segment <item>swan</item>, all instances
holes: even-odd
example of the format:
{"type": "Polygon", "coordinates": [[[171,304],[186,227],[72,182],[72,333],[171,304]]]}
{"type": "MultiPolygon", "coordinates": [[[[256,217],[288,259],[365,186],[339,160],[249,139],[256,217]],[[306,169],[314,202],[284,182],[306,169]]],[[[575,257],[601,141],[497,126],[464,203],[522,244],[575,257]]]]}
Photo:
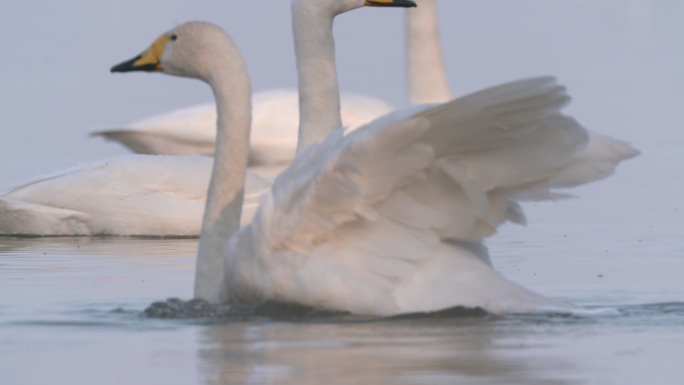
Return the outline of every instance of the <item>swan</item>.
{"type": "MultiPolygon", "coordinates": [[[[216,109],[213,102],[160,114],[130,123],[124,128],[104,128],[91,131],[89,136],[98,136],[119,142],[133,152],[145,154],[195,155],[213,156],[214,151],[216,109]]],[[[291,161],[298,143],[306,146],[306,140],[300,141],[297,136],[299,121],[298,107],[299,95],[297,89],[280,89],[260,92],[253,95],[253,117],[249,166],[284,165],[291,161]]],[[[443,91],[446,87],[446,78],[444,68],[435,68],[439,63],[431,61],[432,57],[425,54],[424,44],[431,44],[435,40],[422,36],[437,30],[429,21],[436,22],[436,17],[430,17],[430,8],[423,12],[421,2],[421,10],[407,13],[406,20],[420,14],[425,23],[408,23],[406,43],[409,47],[409,58],[425,58],[411,68],[426,65],[426,71],[421,71],[421,75],[411,77],[410,98],[414,104],[430,102],[444,102],[451,99],[451,94],[443,91]],[[424,98],[420,92],[443,96],[439,98],[424,98]]],[[[394,110],[393,106],[379,98],[345,92],[340,97],[342,124],[352,129],[394,110]]],[[[427,8],[435,5],[425,2],[427,8]]]]}
{"type": "MultiPolygon", "coordinates": [[[[201,157],[138,156],[117,157],[75,167],[39,177],[14,187],[0,194],[0,235],[63,236],[87,236],[98,235],[121,236],[176,236],[195,237],[200,234],[201,220],[212,161],[201,157]]],[[[602,142],[591,139],[588,146],[565,171],[556,176],[556,185],[566,184],[570,186],[587,182],[587,170],[608,175],[613,172],[618,159],[625,158],[623,148],[613,148],[613,153],[606,151],[605,143],[615,143],[607,139],[602,142]]],[[[259,196],[270,187],[271,183],[249,173],[248,178],[245,211],[242,216],[243,224],[251,218],[259,196]]],[[[430,68],[430,73],[439,72],[430,68]]]]}
{"type": "MultiPolygon", "coordinates": [[[[171,236],[194,237],[199,236],[207,189],[213,160],[207,157],[128,155],[93,162],[37,177],[13,187],[0,195],[0,235],[53,236],[171,236]]],[[[245,223],[253,216],[261,194],[270,188],[270,182],[254,174],[248,173],[243,215],[245,223]]]]}
{"type": "MultiPolygon", "coordinates": [[[[0,193],[0,236],[13,235],[36,236],[122,236],[199,237],[213,160],[206,157],[131,155],[102,160],[39,176],[0,193]]],[[[257,206],[259,196],[270,188],[270,182],[250,172],[247,179],[242,221],[248,222],[257,206]]],[[[271,109],[271,115],[280,118],[289,111],[297,111],[298,96],[271,94],[261,96],[261,108],[271,109]]],[[[367,114],[376,114],[393,110],[390,106],[369,98],[349,98],[347,105],[352,109],[363,105],[367,114]]],[[[276,156],[278,137],[265,135],[262,141],[265,156],[276,156]]],[[[371,119],[370,115],[348,114],[348,122],[356,125],[371,119]]],[[[296,136],[290,131],[292,145],[281,156],[289,161],[294,151],[296,136]]],[[[254,158],[260,151],[251,151],[252,164],[257,163],[254,158]]],[[[206,127],[216,131],[216,121],[206,127]]],[[[269,173],[269,169],[260,169],[260,173],[269,173]]],[[[211,139],[212,146],[216,132],[211,139]]]]}
{"type": "MultiPolygon", "coordinates": [[[[134,153],[149,154],[192,155],[213,156],[216,127],[216,106],[212,103],[179,109],[130,123],[123,128],[107,128],[92,130],[89,135],[119,142],[134,153]]],[[[256,93],[253,98],[253,130],[250,148],[250,166],[281,165],[287,164],[293,158],[296,146],[298,122],[298,92],[292,89],[276,89],[256,93]]],[[[380,99],[365,95],[346,92],[341,95],[343,123],[349,127],[357,127],[395,109],[391,104],[380,99]]]]}
{"type": "Polygon", "coordinates": [[[524,222],[524,216],[514,197],[531,193],[538,197],[551,197],[555,178],[587,144],[589,134],[573,119],[559,113],[570,99],[553,78],[533,78],[493,87],[444,104],[415,107],[393,113],[346,134],[339,126],[326,135],[325,131],[340,121],[331,25],[336,15],[367,5],[411,6],[413,2],[402,0],[293,0],[292,5],[300,80],[300,130],[308,130],[302,137],[309,141],[263,196],[250,224],[240,227],[250,128],[250,86],[244,62],[230,37],[214,24],[192,21],[161,35],[146,52],[111,69],[116,72],[144,70],[200,79],[210,85],[216,99],[218,116],[215,158],[199,245],[195,283],[195,296],[214,303],[257,302],[267,299],[378,316],[443,309],[454,306],[480,307],[495,313],[574,309],[572,305],[542,296],[508,280],[493,269],[483,242],[503,221],[524,222]],[[316,82],[309,79],[313,53],[328,75],[316,82]]]}
{"type": "MultiPolygon", "coordinates": [[[[212,156],[214,149],[216,110],[214,104],[209,103],[157,115],[128,124],[126,128],[93,130],[90,134],[119,142],[135,153],[151,154],[196,155],[212,156]]],[[[439,32],[436,0],[419,0],[420,7],[405,10],[405,39],[407,58],[409,100],[414,105],[429,103],[443,103],[452,99],[453,95],[448,85],[439,32]]],[[[298,92],[290,88],[258,92],[253,97],[253,124],[249,163],[251,167],[268,166],[283,166],[292,160],[297,141],[298,111],[298,92]]],[[[621,161],[637,156],[639,152],[626,142],[590,131],[590,139],[587,147],[566,174],[570,178],[579,179],[588,182],[603,179],[613,174],[621,161]]],[[[345,92],[341,94],[342,123],[352,129],[394,110],[393,106],[382,100],[367,96],[345,92]]],[[[269,177],[281,170],[254,168],[262,175],[269,177]]]]}

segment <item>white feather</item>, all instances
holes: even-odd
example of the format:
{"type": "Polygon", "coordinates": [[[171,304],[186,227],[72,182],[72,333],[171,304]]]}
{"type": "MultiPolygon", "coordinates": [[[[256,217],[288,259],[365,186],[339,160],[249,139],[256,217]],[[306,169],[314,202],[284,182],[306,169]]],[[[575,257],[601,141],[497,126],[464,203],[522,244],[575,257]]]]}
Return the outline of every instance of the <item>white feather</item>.
{"type": "Polygon", "coordinates": [[[494,312],[531,311],[554,307],[567,309],[566,305],[531,292],[507,280],[492,269],[485,252],[473,252],[480,240],[494,232],[499,224],[511,218],[521,222],[520,207],[510,201],[516,189],[538,181],[545,181],[564,168],[587,143],[586,131],[572,120],[558,114],[566,95],[547,78],[527,80],[490,89],[432,109],[425,109],[408,119],[383,118],[343,137],[336,133],[308,149],[275,181],[272,192],[263,196],[261,206],[252,223],[232,238],[225,261],[226,291],[232,300],[276,299],[325,308],[380,315],[434,310],[457,305],[482,307],[494,312]],[[477,205],[473,204],[471,194],[464,193],[464,185],[477,192],[477,205]],[[451,242],[451,238],[475,241],[472,245],[451,242]],[[469,123],[465,125],[455,111],[465,112],[469,123]],[[445,115],[451,117],[457,124],[446,123],[445,115]],[[508,172],[494,172],[504,165],[508,172]],[[434,156],[438,147],[442,149],[439,158],[434,156]]]}
{"type": "MultiPolygon", "coordinates": [[[[191,155],[213,156],[216,136],[216,107],[214,103],[210,103],[177,110],[149,117],[129,124],[124,128],[106,128],[91,130],[90,136],[100,136],[119,143],[136,153],[146,154],[191,155]]],[[[299,123],[299,97],[296,89],[277,89],[256,93],[253,98],[253,121],[249,156],[251,166],[270,165],[285,165],[293,158],[297,143],[297,131],[299,123]]],[[[393,110],[393,106],[378,98],[346,92],[341,94],[341,104],[343,126],[353,129],[393,110]]]]}

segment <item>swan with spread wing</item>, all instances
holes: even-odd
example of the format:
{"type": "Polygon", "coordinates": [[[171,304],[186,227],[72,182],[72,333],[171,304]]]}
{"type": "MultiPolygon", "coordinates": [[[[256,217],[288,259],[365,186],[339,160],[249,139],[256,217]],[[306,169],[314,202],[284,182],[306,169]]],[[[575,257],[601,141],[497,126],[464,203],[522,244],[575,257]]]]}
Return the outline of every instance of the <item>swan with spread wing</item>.
{"type": "Polygon", "coordinates": [[[393,113],[345,135],[341,127],[331,23],[336,15],[366,5],[411,6],[413,2],[400,0],[293,0],[293,23],[298,62],[300,101],[300,138],[298,155],[262,197],[255,216],[248,226],[240,227],[250,130],[250,85],[245,66],[233,41],[218,27],[201,21],[184,24],[160,36],[146,52],[111,69],[115,72],[143,70],[197,78],[211,85],[218,106],[218,131],[214,164],[199,246],[194,295],[212,302],[257,302],[268,299],[364,314],[383,315],[436,310],[454,306],[480,307],[493,312],[519,312],[572,309],[572,305],[541,296],[506,279],[493,269],[483,242],[503,221],[524,222],[524,215],[515,200],[518,196],[552,197],[554,187],[568,187],[567,180],[557,181],[587,145],[588,133],[575,120],[560,113],[569,100],[564,88],[550,78],[527,79],[491,88],[440,105],[414,107],[393,113]],[[306,77],[323,67],[325,75],[306,77]]]}

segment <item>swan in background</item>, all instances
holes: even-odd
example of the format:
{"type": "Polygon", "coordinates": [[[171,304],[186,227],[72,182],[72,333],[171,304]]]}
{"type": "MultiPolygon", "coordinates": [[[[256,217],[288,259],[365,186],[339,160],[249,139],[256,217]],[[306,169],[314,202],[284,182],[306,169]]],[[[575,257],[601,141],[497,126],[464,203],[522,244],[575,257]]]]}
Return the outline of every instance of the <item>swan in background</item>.
{"type": "MultiPolygon", "coordinates": [[[[90,134],[119,142],[133,152],[145,154],[197,155],[211,156],[214,154],[214,145],[216,129],[216,108],[213,102],[150,117],[130,124],[123,128],[94,130],[90,134]]],[[[297,135],[299,122],[299,97],[297,89],[279,89],[256,93],[253,97],[253,118],[249,158],[250,166],[287,165],[294,156],[298,141],[297,135]]],[[[381,99],[369,96],[346,92],[341,95],[341,109],[342,123],[347,127],[356,128],[378,117],[393,111],[395,107],[381,99]]]]}
{"type": "MultiPolygon", "coordinates": [[[[119,142],[134,153],[149,154],[190,155],[213,156],[216,131],[216,107],[213,102],[177,110],[143,119],[129,124],[125,128],[93,130],[90,134],[119,142]]],[[[298,111],[298,94],[296,89],[279,89],[259,92],[253,96],[253,125],[250,150],[250,166],[284,165],[290,162],[295,152],[299,120],[298,111]]],[[[341,95],[343,124],[348,127],[357,127],[378,117],[393,111],[395,107],[380,99],[363,95],[346,92],[341,95]]]]}
{"type": "MultiPolygon", "coordinates": [[[[213,102],[153,116],[129,124],[126,128],[114,129],[99,129],[91,132],[90,136],[99,136],[119,142],[135,153],[150,154],[193,155],[213,156],[214,150],[216,110],[213,102]]],[[[284,165],[292,161],[298,141],[305,147],[308,142],[306,138],[298,140],[299,110],[299,96],[297,90],[282,89],[255,93],[253,97],[253,119],[250,146],[250,166],[275,165],[284,165]]],[[[426,68],[420,73],[410,77],[410,98],[412,103],[444,102],[453,98],[448,88],[439,45],[438,27],[435,12],[435,2],[421,3],[421,10],[406,13],[407,33],[406,42],[409,54],[409,68],[426,68]],[[422,22],[409,22],[410,18],[422,22]]],[[[340,101],[342,124],[351,130],[396,109],[386,102],[377,98],[345,92],[341,94],[340,101]]]]}
{"type": "Polygon", "coordinates": [[[210,85],[217,100],[219,134],[197,260],[195,296],[217,303],[271,299],[361,314],[382,315],[435,310],[458,305],[483,308],[494,313],[573,309],[571,305],[538,295],[504,278],[492,268],[483,240],[505,221],[524,222],[524,216],[513,198],[521,192],[550,197],[555,175],[571,162],[587,143],[587,132],[572,119],[562,115],[559,110],[570,101],[563,88],[551,78],[528,79],[495,87],[437,106],[422,106],[395,112],[346,135],[339,126],[317,143],[315,138],[340,119],[337,99],[336,78],[319,81],[305,68],[313,63],[309,55],[316,54],[321,68],[334,69],[333,20],[336,15],[365,5],[410,6],[412,2],[401,0],[293,0],[293,22],[298,61],[300,80],[302,129],[309,130],[303,137],[312,141],[276,179],[270,191],[264,194],[251,224],[240,228],[244,175],[248,162],[250,86],[243,60],[233,42],[220,28],[208,23],[190,22],[165,33],[142,55],[112,68],[117,72],[145,70],[201,79],[210,85]]]}
{"type": "MultiPolygon", "coordinates": [[[[119,142],[134,152],[146,154],[197,155],[212,156],[214,150],[216,107],[210,103],[158,115],[135,122],[122,129],[104,129],[91,132],[91,136],[100,136],[119,142]]],[[[405,23],[409,99],[412,104],[443,103],[453,98],[447,79],[439,31],[436,0],[419,0],[419,8],[406,10],[405,23]]],[[[298,112],[298,95],[296,90],[282,89],[256,93],[253,97],[253,126],[250,150],[250,166],[254,167],[275,165],[282,166],[291,161],[297,141],[296,132],[299,120],[298,112]]],[[[570,185],[603,179],[614,173],[617,166],[621,161],[639,155],[638,151],[625,142],[590,131],[590,139],[586,148],[561,178],[571,179],[570,185]]],[[[341,98],[342,120],[344,126],[355,128],[393,110],[393,106],[377,98],[343,92],[341,98]]],[[[258,168],[258,172],[265,176],[274,176],[280,169],[258,168]]]]}
{"type": "MultiPolygon", "coordinates": [[[[12,188],[0,195],[0,235],[61,236],[89,236],[98,235],[121,236],[172,236],[195,237],[199,235],[207,190],[213,160],[208,157],[129,155],[94,162],[42,176],[12,188]]],[[[243,216],[246,223],[253,215],[261,194],[270,188],[270,182],[250,173],[247,182],[243,216]]]]}
{"type": "MultiPolygon", "coordinates": [[[[201,224],[212,165],[212,159],[204,157],[133,155],[113,158],[86,164],[41,176],[11,188],[0,195],[0,235],[53,236],[152,236],[169,237],[173,236],[196,237],[200,235],[201,224]]],[[[260,95],[262,108],[271,110],[270,115],[278,119],[298,111],[298,96],[275,93],[260,95]]],[[[260,195],[270,188],[270,182],[250,173],[247,179],[243,221],[248,221],[252,216],[260,195]]],[[[352,107],[365,106],[367,113],[378,114],[392,110],[390,106],[369,98],[350,98],[348,105],[352,107]]],[[[278,135],[264,136],[261,147],[271,157],[277,155],[278,135]]],[[[295,149],[296,137],[293,130],[288,134],[291,145],[282,159],[290,160],[295,149]]],[[[171,119],[178,134],[190,134],[178,119],[171,119]]],[[[353,124],[359,124],[373,117],[351,114],[349,118],[353,124]]],[[[205,126],[216,132],[216,111],[211,114],[215,120],[205,126]]],[[[213,147],[216,133],[212,132],[210,142],[213,147]]],[[[273,169],[259,168],[259,172],[268,173],[273,169]]],[[[259,152],[251,151],[251,157],[258,156],[259,152]]]]}
{"type": "MultiPolygon", "coordinates": [[[[201,219],[212,160],[199,157],[185,159],[157,156],[124,156],[83,165],[36,178],[26,183],[14,187],[0,195],[0,235],[69,236],[75,235],[148,236],[199,236],[201,219]]],[[[606,176],[612,173],[619,158],[620,152],[612,156],[600,145],[615,140],[608,138],[603,142],[592,140],[587,147],[564,171],[556,176],[555,186],[570,186],[587,182],[586,170],[602,170],[606,176]],[[602,166],[600,156],[604,156],[606,166],[602,166]]],[[[249,175],[243,221],[250,218],[259,195],[269,188],[270,183],[255,176],[249,175]]]]}

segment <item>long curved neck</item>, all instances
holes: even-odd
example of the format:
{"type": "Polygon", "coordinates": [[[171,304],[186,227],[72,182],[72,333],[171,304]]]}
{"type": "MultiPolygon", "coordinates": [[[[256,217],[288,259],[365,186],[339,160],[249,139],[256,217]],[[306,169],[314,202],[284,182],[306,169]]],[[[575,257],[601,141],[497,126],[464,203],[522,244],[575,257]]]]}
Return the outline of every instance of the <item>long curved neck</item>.
{"type": "Polygon", "coordinates": [[[201,298],[213,303],[225,302],[227,294],[224,288],[224,274],[223,261],[225,249],[231,236],[238,231],[240,224],[240,216],[243,203],[245,176],[247,166],[251,116],[251,91],[248,74],[236,48],[234,53],[230,59],[231,65],[222,65],[209,81],[216,99],[218,119],[214,164],[207,196],[206,205],[201,231],[196,269],[194,294],[195,298],[201,298]]]}
{"type": "Polygon", "coordinates": [[[297,2],[293,2],[292,15],[299,87],[299,103],[300,121],[297,151],[299,153],[312,143],[320,140],[333,131],[341,127],[339,88],[335,60],[335,48],[333,34],[333,23],[334,15],[325,14],[320,11],[297,6],[297,2]]]}
{"type": "Polygon", "coordinates": [[[405,11],[405,28],[407,48],[407,57],[409,96],[411,104],[436,103],[442,103],[452,99],[452,94],[449,88],[442,52],[439,30],[436,4],[436,0],[419,0],[417,8],[405,11]]]}

